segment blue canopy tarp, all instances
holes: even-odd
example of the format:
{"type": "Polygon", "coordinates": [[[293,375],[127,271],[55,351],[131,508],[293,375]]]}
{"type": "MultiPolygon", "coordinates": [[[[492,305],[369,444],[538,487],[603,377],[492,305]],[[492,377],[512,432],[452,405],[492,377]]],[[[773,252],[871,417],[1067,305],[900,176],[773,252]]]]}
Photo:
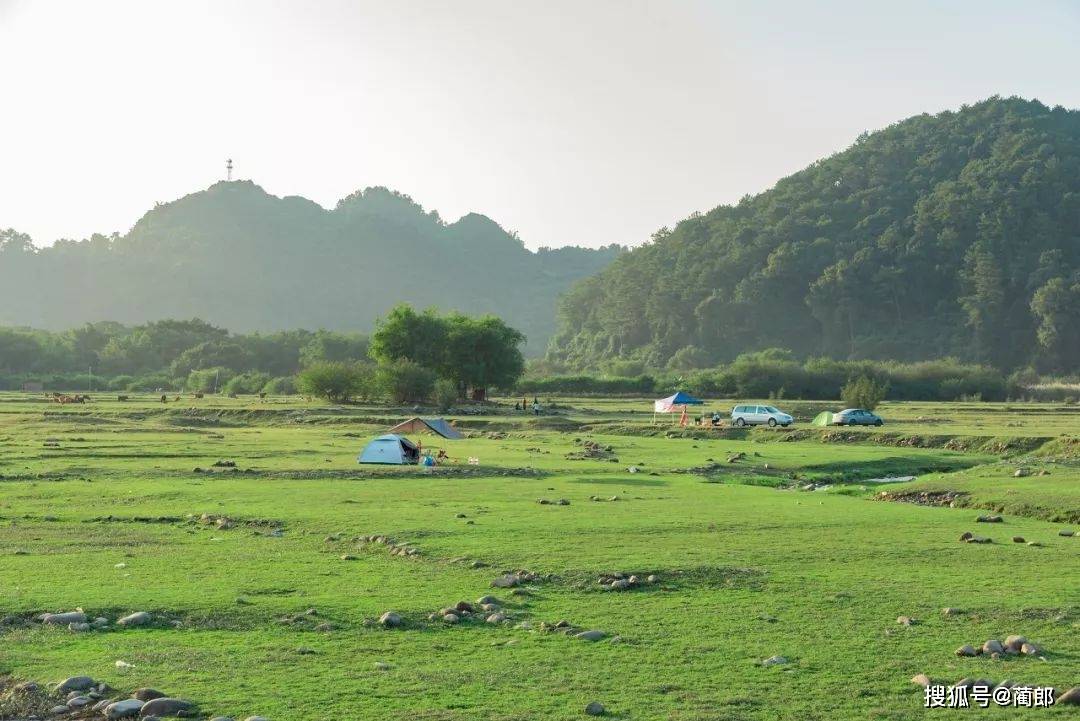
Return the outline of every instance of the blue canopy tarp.
{"type": "Polygon", "coordinates": [[[674,412],[677,407],[691,405],[703,405],[704,401],[693,397],[683,391],[679,391],[673,395],[665,398],[654,401],[654,412],[659,413],[669,413],[674,412]]]}

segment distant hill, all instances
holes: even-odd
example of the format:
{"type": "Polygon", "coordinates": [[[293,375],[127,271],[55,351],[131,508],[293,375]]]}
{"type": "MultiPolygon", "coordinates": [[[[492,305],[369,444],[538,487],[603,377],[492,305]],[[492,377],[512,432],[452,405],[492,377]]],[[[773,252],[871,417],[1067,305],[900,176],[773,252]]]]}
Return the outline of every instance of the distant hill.
{"type": "Polygon", "coordinates": [[[449,225],[404,195],[379,187],[351,194],[329,211],[302,197],[274,197],[250,181],[224,182],[148,211],[127,235],[58,242],[52,247],[37,250],[26,236],[8,230],[0,234],[0,324],[63,330],[89,321],[110,320],[130,324],[163,318],[197,317],[239,332],[321,327],[333,330],[370,330],[373,320],[399,301],[471,313],[495,312],[528,336],[528,351],[541,353],[554,329],[555,298],[574,281],[600,270],[621,252],[616,246],[596,250],[573,247],[528,251],[520,240],[483,215],[470,214],[449,225]]]}
{"type": "Polygon", "coordinates": [[[911,360],[952,356],[1009,369],[1033,364],[1045,371],[1080,371],[1080,112],[1020,99],[993,98],[961,110],[914,117],[858,139],[853,146],[784,179],[764,193],[689,218],[621,257],[600,273],[578,283],[561,301],[561,327],[548,357],[576,367],[604,366],[611,358],[634,359],[656,366],[699,367],[732,359],[740,353],[772,347],[787,348],[800,355],[911,360]]]}

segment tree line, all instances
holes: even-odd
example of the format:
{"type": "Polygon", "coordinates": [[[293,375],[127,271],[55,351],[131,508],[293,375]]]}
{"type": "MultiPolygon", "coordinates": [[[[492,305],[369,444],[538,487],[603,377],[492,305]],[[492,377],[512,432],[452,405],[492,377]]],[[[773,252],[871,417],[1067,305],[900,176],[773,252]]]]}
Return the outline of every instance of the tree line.
{"type": "Polygon", "coordinates": [[[182,320],[169,319],[131,326],[113,322],[89,323],[67,331],[55,332],[23,328],[0,327],[0,389],[19,389],[26,383],[40,383],[50,389],[129,390],[133,391],[176,390],[235,393],[294,392],[299,379],[310,392],[333,399],[388,397],[398,400],[421,400],[432,396],[439,380],[444,398],[451,391],[456,399],[470,393],[482,398],[489,386],[511,388],[523,371],[522,334],[494,316],[440,315],[434,308],[419,312],[403,303],[379,320],[374,334],[300,330],[239,334],[198,319],[182,320]]]}

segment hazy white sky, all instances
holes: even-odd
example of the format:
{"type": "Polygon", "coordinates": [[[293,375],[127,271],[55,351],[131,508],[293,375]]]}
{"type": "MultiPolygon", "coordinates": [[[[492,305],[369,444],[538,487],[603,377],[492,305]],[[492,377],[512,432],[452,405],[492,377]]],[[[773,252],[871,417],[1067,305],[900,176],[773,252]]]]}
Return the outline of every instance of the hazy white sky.
{"type": "Polygon", "coordinates": [[[850,144],[859,133],[920,112],[952,108],[996,94],[1035,97],[1049,104],[1080,108],[1080,0],[730,1],[714,2],[390,0],[0,0],[0,225],[28,232],[43,246],[60,237],[83,238],[94,232],[126,231],[154,202],[171,200],[223,178],[225,158],[234,158],[238,177],[252,179],[275,195],[302,195],[327,206],[359,187],[382,184],[406,193],[450,221],[475,210],[520,233],[528,247],[641,242],[662,225],[768,187],[777,179],[850,144]]]}

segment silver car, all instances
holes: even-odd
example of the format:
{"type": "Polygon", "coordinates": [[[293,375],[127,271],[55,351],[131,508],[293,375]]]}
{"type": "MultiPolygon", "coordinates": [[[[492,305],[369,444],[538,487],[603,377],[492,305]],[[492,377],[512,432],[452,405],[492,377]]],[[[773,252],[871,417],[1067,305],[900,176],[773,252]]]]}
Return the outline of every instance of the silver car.
{"type": "Polygon", "coordinates": [[[881,427],[884,422],[881,417],[866,409],[846,409],[832,415],[832,421],[833,425],[846,425],[851,426],[860,425],[881,427]]]}
{"type": "Polygon", "coordinates": [[[771,406],[759,405],[738,405],[733,408],[731,415],[731,421],[734,426],[741,427],[752,425],[767,425],[771,427],[780,426],[787,427],[793,423],[793,417],[771,406]]]}

